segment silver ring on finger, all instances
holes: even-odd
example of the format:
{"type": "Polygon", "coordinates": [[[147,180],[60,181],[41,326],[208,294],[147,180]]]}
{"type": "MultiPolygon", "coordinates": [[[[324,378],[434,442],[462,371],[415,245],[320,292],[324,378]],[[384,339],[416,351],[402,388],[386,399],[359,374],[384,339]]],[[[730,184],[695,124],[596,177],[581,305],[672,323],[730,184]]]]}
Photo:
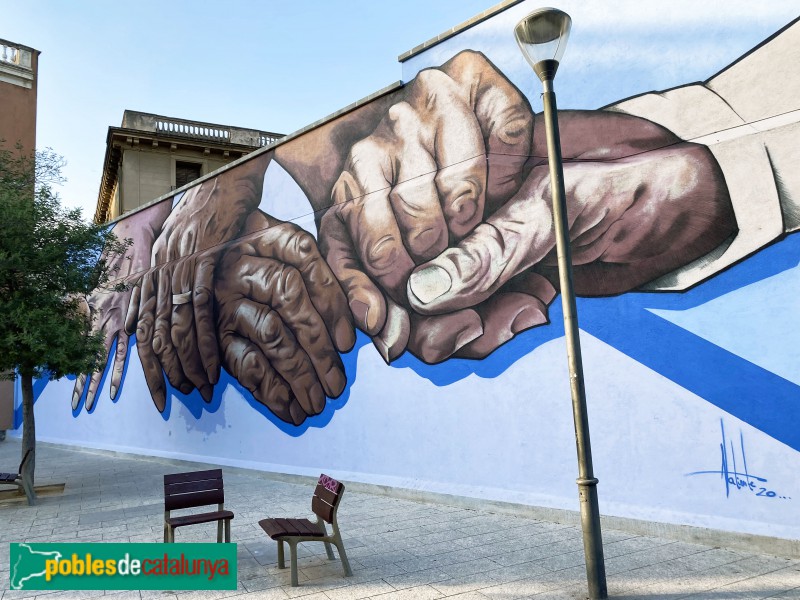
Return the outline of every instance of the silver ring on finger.
{"type": "Polygon", "coordinates": [[[184,304],[191,303],[192,299],[192,291],[172,295],[172,305],[180,305],[184,304]]]}

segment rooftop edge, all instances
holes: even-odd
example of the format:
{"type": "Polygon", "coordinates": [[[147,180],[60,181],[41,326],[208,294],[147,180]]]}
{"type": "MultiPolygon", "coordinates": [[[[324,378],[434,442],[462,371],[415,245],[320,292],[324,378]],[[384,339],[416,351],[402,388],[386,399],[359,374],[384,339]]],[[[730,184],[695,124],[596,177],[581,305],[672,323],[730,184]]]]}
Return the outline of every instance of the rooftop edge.
{"type": "Polygon", "coordinates": [[[402,63],[417,55],[465,30],[470,28],[507,9],[522,2],[524,0],[504,0],[504,1],[482,12],[468,20],[452,28],[398,56],[398,62],[402,63]]]}

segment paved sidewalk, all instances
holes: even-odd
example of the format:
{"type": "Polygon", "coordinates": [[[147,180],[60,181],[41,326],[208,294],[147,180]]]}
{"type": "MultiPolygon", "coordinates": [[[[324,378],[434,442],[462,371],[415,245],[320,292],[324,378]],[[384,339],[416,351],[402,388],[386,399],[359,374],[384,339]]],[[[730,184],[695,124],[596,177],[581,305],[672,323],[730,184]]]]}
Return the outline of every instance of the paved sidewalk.
{"type": "MultiPolygon", "coordinates": [[[[288,570],[277,570],[276,546],[256,524],[264,516],[309,516],[312,486],[273,481],[257,473],[238,470],[225,471],[226,505],[235,512],[231,538],[238,543],[239,585],[235,592],[106,592],[120,600],[195,600],[234,597],[250,600],[280,600],[302,596],[306,600],[357,600],[363,598],[394,600],[448,598],[471,600],[530,598],[563,600],[585,598],[586,585],[581,536],[577,527],[436,504],[428,504],[347,491],[338,516],[355,576],[343,578],[340,563],[327,561],[323,544],[305,544],[299,550],[300,588],[290,588],[288,570]]],[[[41,498],[37,507],[18,502],[0,504],[0,595],[3,600],[39,597],[55,600],[101,596],[103,592],[35,592],[9,591],[9,542],[153,542],[162,541],[163,505],[163,474],[188,468],[155,460],[124,458],[41,445],[37,451],[37,482],[66,481],[65,493],[41,498]]],[[[800,561],[640,536],[607,529],[603,531],[609,593],[612,598],[746,600],[764,598],[800,599],[800,561]]],[[[176,541],[215,541],[215,524],[179,529],[176,541]]],[[[0,468],[16,467],[20,457],[18,440],[0,442],[0,468]]]]}

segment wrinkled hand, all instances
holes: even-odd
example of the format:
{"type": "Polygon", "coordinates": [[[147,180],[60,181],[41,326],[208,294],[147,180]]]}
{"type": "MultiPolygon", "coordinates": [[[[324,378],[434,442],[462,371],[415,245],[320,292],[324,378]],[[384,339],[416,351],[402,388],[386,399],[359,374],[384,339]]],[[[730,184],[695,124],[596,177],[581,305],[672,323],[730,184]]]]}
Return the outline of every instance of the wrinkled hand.
{"type": "MultiPolygon", "coordinates": [[[[575,291],[582,295],[612,295],[626,292],[704,256],[736,232],[736,222],[722,174],[709,151],[703,146],[674,142],[666,147],[615,160],[585,160],[564,165],[569,235],[571,241],[575,291]]],[[[424,314],[456,311],[491,298],[518,274],[532,267],[552,280],[556,280],[555,238],[551,208],[552,200],[548,169],[542,165],[532,170],[520,192],[465,238],[413,272],[408,281],[409,299],[414,310],[424,314]]]]}
{"type": "MultiPolygon", "coordinates": [[[[149,268],[150,256],[157,229],[167,216],[170,207],[162,204],[152,207],[138,216],[130,217],[115,225],[113,231],[119,240],[129,239],[133,242],[125,255],[111,257],[104,255],[117,278],[130,284],[126,291],[114,291],[107,289],[97,289],[87,298],[87,308],[93,320],[93,332],[103,331],[106,351],[109,355],[116,339],[116,345],[111,371],[110,392],[111,400],[115,399],[118,392],[128,351],[129,336],[125,322],[131,299],[142,272],[149,268]]],[[[89,375],[80,373],[75,384],[72,399],[72,408],[76,411],[85,390],[86,394],[85,409],[92,410],[96,400],[97,389],[104,372],[96,372],[89,375]]]]}
{"type": "Polygon", "coordinates": [[[314,239],[306,232],[290,223],[276,223],[270,226],[263,214],[256,213],[247,221],[247,229],[257,231],[226,247],[220,262],[214,293],[218,318],[218,329],[224,367],[263,404],[282,420],[297,425],[324,409],[326,397],[338,397],[345,388],[346,376],[338,351],[345,352],[351,349],[355,341],[354,327],[343,292],[318,250],[314,239]]]}
{"type": "Polygon", "coordinates": [[[416,266],[432,259],[465,237],[520,189],[533,138],[533,114],[525,98],[482,54],[464,51],[440,68],[423,70],[405,89],[403,99],[392,106],[372,134],[353,146],[332,194],[334,205],[322,218],[319,241],[330,266],[344,287],[357,325],[371,336],[387,363],[407,348],[427,362],[439,362],[463,348],[466,355],[483,357],[522,329],[547,322],[546,307],[556,292],[544,277],[525,273],[484,303],[472,302],[449,314],[423,316],[411,310],[407,294],[407,280],[416,266]]]}
{"type": "Polygon", "coordinates": [[[142,277],[141,290],[133,295],[128,319],[128,333],[136,332],[138,350],[147,383],[156,406],[163,411],[166,401],[166,389],[163,372],[175,388],[186,394],[197,388],[205,401],[210,401],[220,368],[219,346],[213,312],[213,280],[219,245],[235,238],[241,231],[247,217],[255,210],[261,199],[264,173],[269,159],[264,155],[188,190],[167,218],[153,246],[151,262],[153,268],[142,277]]]}

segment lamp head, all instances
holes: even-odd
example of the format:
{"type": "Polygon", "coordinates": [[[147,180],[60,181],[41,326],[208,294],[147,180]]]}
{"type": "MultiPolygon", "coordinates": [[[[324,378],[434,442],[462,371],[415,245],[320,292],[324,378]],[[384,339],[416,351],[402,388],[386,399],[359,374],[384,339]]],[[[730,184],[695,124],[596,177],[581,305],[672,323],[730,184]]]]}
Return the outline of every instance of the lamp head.
{"type": "Polygon", "coordinates": [[[515,36],[518,44],[526,59],[543,82],[553,79],[565,50],[571,27],[571,17],[566,13],[556,8],[541,8],[534,11],[519,22],[515,28],[515,36]]]}

